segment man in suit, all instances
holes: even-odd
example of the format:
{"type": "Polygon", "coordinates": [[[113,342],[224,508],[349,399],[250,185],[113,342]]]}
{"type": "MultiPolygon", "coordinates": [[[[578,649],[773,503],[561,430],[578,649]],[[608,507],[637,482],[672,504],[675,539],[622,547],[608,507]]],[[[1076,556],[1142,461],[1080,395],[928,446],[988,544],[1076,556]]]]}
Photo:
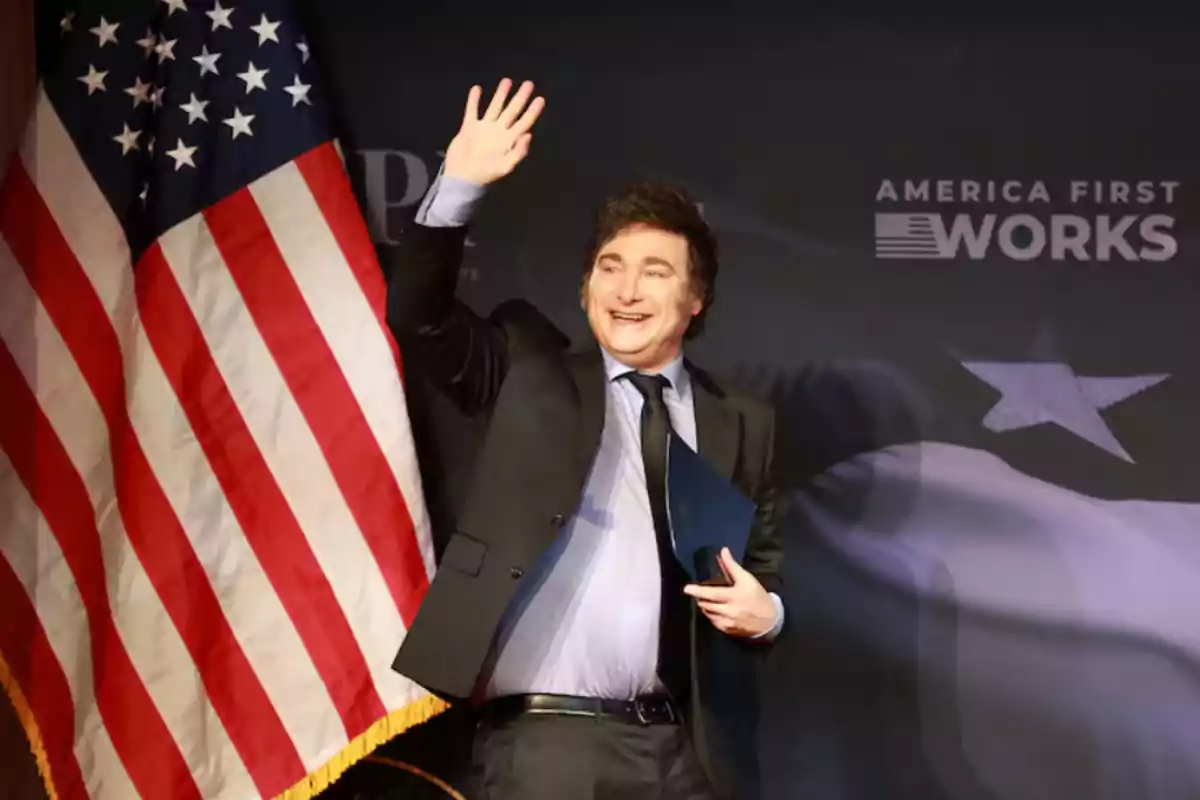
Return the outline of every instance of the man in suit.
{"type": "Polygon", "coordinates": [[[504,79],[481,115],[479,86],[470,89],[461,128],[448,148],[441,171],[389,265],[388,321],[405,354],[407,370],[421,370],[467,415],[488,421],[473,464],[473,479],[423,605],[394,662],[395,669],[442,697],[471,704],[477,722],[470,779],[471,799],[715,798],[754,783],[754,660],[780,632],[785,617],[779,596],[781,552],[772,469],[774,417],[769,405],[725,386],[683,358],[683,341],[698,334],[715,293],[717,242],[696,207],[681,190],[654,184],[638,184],[603,204],[586,255],[580,298],[596,342],[576,352],[548,320],[526,302],[507,303],[485,319],[454,297],[468,219],[488,186],[511,172],[529,152],[532,127],[545,103],[526,81],[510,99],[511,81],[504,79]],[[730,586],[692,585],[673,553],[665,500],[668,437],[677,435],[756,503],[755,520],[742,564],[721,552],[730,586]]]}

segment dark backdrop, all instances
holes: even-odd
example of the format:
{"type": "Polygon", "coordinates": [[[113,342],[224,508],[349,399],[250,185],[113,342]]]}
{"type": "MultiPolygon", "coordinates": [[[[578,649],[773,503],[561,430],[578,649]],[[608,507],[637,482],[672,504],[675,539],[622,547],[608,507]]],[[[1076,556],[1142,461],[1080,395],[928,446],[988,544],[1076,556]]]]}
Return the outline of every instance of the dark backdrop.
{"type": "MultiPolygon", "coordinates": [[[[1200,37],[1179,20],[983,14],[948,16],[756,11],[746,4],[666,10],[644,3],[580,11],[545,8],[309,0],[311,38],[341,116],[344,152],[381,247],[399,238],[457,126],[468,86],[531,77],[549,100],[526,164],[491,192],[480,212],[462,278],[462,294],[482,312],[517,294],[533,300],[575,339],[587,335],[576,297],[589,214],[605,193],[631,178],[667,178],[691,188],[721,237],[724,259],[709,331],[690,352],[696,361],[754,384],[780,405],[782,472],[794,504],[787,526],[789,627],[763,677],[764,721],[760,754],[769,798],[1182,798],[1200,796],[1200,499],[1198,207],[1200,37]],[[992,232],[971,246],[953,241],[955,224],[992,232]]],[[[415,421],[435,519],[442,519],[464,481],[445,465],[460,443],[428,438],[429,421],[452,413],[411,374],[415,421]]],[[[387,753],[445,774],[444,720],[393,743],[387,753]]],[[[370,764],[350,775],[342,789],[405,796],[399,772],[370,764]]]]}

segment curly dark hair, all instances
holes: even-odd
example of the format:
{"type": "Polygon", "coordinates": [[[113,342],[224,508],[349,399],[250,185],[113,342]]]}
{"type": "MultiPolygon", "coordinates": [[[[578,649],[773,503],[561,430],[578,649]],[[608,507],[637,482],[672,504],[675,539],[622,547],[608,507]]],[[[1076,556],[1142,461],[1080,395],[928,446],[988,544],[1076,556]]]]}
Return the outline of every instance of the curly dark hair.
{"type": "Polygon", "coordinates": [[[604,200],[596,214],[592,232],[586,248],[584,264],[584,281],[588,278],[600,248],[628,226],[642,224],[682,236],[687,240],[689,253],[688,278],[702,302],[701,311],[691,321],[685,335],[685,339],[693,339],[702,333],[708,312],[715,298],[715,285],[718,272],[718,243],[715,235],[704,219],[698,207],[686,190],[677,185],[653,182],[638,182],[627,186],[604,200]]]}

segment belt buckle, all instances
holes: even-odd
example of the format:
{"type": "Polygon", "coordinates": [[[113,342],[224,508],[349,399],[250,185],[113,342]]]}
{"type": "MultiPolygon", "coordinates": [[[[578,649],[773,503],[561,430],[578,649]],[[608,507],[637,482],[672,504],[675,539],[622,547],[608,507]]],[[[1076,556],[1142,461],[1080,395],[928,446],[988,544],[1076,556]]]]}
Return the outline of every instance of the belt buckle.
{"type": "MultiPolygon", "coordinates": [[[[645,727],[653,723],[647,714],[647,698],[636,697],[633,702],[638,721],[645,727]]],[[[665,706],[668,712],[667,724],[674,724],[676,720],[673,707],[669,700],[665,700],[665,706]]]]}

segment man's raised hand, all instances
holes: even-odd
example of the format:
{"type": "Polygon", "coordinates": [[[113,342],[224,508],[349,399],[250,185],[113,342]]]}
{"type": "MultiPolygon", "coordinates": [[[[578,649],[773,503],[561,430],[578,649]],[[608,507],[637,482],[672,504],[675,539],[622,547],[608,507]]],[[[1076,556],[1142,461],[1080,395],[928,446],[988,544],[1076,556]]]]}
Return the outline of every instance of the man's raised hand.
{"type": "Polygon", "coordinates": [[[530,101],[534,87],[532,82],[526,80],[511,99],[507,98],[513,81],[503,77],[485,111],[480,115],[479,107],[482,90],[480,86],[473,86],[469,91],[461,127],[446,151],[444,170],[445,175],[483,185],[487,185],[509,174],[527,155],[532,135],[530,131],[545,105],[545,99],[539,96],[530,101]]]}

